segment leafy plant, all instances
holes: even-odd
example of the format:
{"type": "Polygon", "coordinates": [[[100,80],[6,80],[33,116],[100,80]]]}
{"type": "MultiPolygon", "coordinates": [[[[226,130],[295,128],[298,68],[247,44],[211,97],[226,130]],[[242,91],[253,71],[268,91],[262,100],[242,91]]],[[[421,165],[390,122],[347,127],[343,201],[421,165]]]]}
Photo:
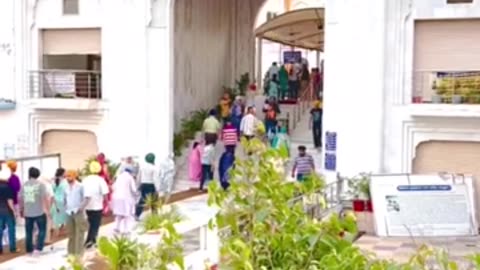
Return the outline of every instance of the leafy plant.
{"type": "Polygon", "coordinates": [[[147,196],[145,202],[146,208],[150,210],[150,211],[141,222],[141,226],[144,232],[154,232],[162,234],[164,233],[165,226],[170,223],[176,223],[180,222],[182,218],[178,210],[175,206],[167,205],[165,200],[156,196],[147,196]]]}
{"type": "Polygon", "coordinates": [[[336,216],[331,216],[328,222],[318,222],[304,212],[304,205],[302,200],[291,200],[299,194],[314,195],[323,184],[322,179],[316,176],[310,178],[303,184],[286,182],[284,172],[279,172],[271,161],[277,159],[286,160],[287,156],[275,150],[265,148],[261,141],[254,139],[250,143],[242,142],[247,151],[253,153],[243,159],[237,159],[234,168],[231,173],[231,185],[227,194],[216,181],[209,184],[209,204],[221,206],[223,210],[216,215],[215,222],[219,228],[228,228],[228,232],[223,235],[221,242],[222,269],[292,269],[338,269],[336,268],[322,268],[324,255],[330,253],[340,253],[351,254],[356,248],[352,247],[350,240],[340,235],[345,232],[355,233],[355,226],[352,220],[340,219],[336,216]]]}
{"type": "Polygon", "coordinates": [[[369,200],[371,199],[370,186],[370,174],[364,173],[362,173],[357,176],[352,178],[347,179],[348,186],[350,189],[349,193],[356,199],[362,199],[369,200]]]}
{"type": "Polygon", "coordinates": [[[105,237],[101,237],[98,242],[98,248],[100,253],[108,262],[111,270],[132,270],[137,269],[138,263],[138,258],[137,253],[139,249],[140,245],[136,241],[126,237],[122,236],[116,236],[111,239],[105,237]]]}
{"type": "Polygon", "coordinates": [[[248,87],[250,83],[250,76],[248,72],[243,74],[242,74],[239,79],[235,81],[235,85],[234,92],[235,96],[245,96],[248,89],[248,87]]]}
{"type": "MultiPolygon", "coordinates": [[[[79,174],[80,178],[82,178],[89,175],[89,165],[92,161],[96,161],[97,159],[97,157],[95,156],[91,156],[91,157],[86,160],[85,159],[85,164],[83,168],[79,170],[79,174]]],[[[117,174],[117,172],[121,165],[120,163],[115,163],[110,160],[106,160],[107,169],[110,176],[113,177],[117,174]]]]}
{"type": "Polygon", "coordinates": [[[110,270],[134,270],[138,269],[153,270],[170,270],[172,265],[176,265],[179,269],[184,269],[184,257],[183,248],[181,242],[182,238],[175,228],[175,224],[180,221],[180,216],[176,208],[171,207],[167,205],[163,205],[164,201],[151,196],[147,203],[149,208],[157,210],[152,212],[143,220],[142,225],[145,231],[155,230],[160,233],[161,242],[154,247],[144,244],[138,242],[125,237],[115,237],[111,239],[103,237],[99,240],[99,252],[108,263],[110,270]]]}
{"type": "Polygon", "coordinates": [[[174,152],[176,156],[180,156],[183,148],[187,146],[188,141],[194,139],[197,132],[201,131],[203,124],[204,120],[208,117],[208,110],[198,110],[193,112],[187,117],[181,120],[181,126],[180,131],[174,134],[173,144],[174,152]]]}

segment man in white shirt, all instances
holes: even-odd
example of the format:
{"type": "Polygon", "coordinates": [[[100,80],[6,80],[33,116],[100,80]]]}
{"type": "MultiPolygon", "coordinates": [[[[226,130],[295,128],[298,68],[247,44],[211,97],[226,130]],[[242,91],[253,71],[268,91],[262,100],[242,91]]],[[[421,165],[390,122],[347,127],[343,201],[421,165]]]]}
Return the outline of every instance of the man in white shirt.
{"type": "Polygon", "coordinates": [[[92,161],[89,166],[90,175],[83,179],[82,183],[83,187],[84,196],[89,202],[85,208],[86,210],[89,227],[87,238],[85,243],[85,247],[88,248],[92,247],[95,245],[102,219],[102,213],[104,202],[107,198],[108,192],[109,194],[109,189],[104,179],[98,175],[102,168],[100,164],[96,161],[92,161]]]}
{"type": "Polygon", "coordinates": [[[252,139],[255,135],[257,125],[258,121],[254,114],[254,109],[251,105],[247,110],[247,114],[242,118],[240,125],[240,130],[243,136],[248,140],[252,139]]]}
{"type": "Polygon", "coordinates": [[[155,155],[152,153],[148,153],[145,158],[145,162],[140,169],[138,176],[137,182],[140,184],[139,187],[141,197],[136,207],[135,216],[138,221],[144,209],[145,205],[145,201],[148,196],[157,196],[157,193],[160,189],[160,171],[155,164],[155,155]]]}

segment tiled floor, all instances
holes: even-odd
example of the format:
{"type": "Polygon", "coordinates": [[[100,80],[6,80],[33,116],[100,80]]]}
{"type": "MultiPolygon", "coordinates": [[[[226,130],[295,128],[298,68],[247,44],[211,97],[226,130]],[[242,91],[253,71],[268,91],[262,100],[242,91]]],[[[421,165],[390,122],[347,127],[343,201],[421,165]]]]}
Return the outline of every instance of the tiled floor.
{"type": "MultiPolygon", "coordinates": [[[[480,250],[480,237],[446,237],[424,238],[405,238],[399,237],[385,238],[363,235],[356,243],[356,245],[366,252],[374,252],[379,258],[386,259],[394,259],[400,262],[406,262],[415,252],[418,248],[424,244],[437,248],[445,249],[450,255],[452,260],[465,263],[464,257],[480,250]]],[[[460,269],[468,269],[464,268],[460,267],[460,269]]]]}

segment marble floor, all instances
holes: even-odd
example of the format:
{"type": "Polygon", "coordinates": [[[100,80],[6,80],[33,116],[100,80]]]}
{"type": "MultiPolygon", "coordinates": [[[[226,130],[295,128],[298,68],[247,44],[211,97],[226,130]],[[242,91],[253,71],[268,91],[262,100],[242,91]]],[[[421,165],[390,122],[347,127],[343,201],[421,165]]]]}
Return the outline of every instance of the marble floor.
{"type": "MultiPolygon", "coordinates": [[[[215,215],[216,210],[207,206],[207,196],[203,195],[190,199],[175,203],[184,219],[177,227],[177,230],[184,233],[182,234],[183,238],[184,254],[187,255],[199,249],[199,229],[188,230],[188,228],[194,227],[198,224],[203,223],[215,215]]],[[[37,270],[57,270],[66,264],[66,252],[67,240],[63,240],[45,248],[45,254],[35,258],[28,256],[21,256],[7,262],[0,264],[0,270],[26,270],[34,268],[37,270]]],[[[109,224],[101,227],[100,232],[100,236],[113,236],[113,224],[109,224]]],[[[86,254],[87,258],[95,256],[95,251],[91,251],[86,254]]]]}
{"type": "Polygon", "coordinates": [[[458,269],[468,269],[465,265],[466,262],[465,257],[476,252],[480,252],[480,236],[462,237],[443,237],[421,238],[414,238],[396,237],[382,238],[374,236],[365,235],[358,239],[355,244],[364,251],[375,253],[380,259],[393,259],[399,262],[407,262],[410,257],[415,253],[418,248],[424,244],[433,247],[446,250],[450,254],[450,259],[462,263],[463,266],[458,269]]]}

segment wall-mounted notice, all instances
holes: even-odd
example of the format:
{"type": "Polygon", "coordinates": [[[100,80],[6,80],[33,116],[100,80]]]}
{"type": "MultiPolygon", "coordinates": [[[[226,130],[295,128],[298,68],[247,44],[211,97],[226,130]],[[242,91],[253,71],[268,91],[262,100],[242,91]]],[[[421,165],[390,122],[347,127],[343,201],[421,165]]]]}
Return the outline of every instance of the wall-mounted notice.
{"type": "Polygon", "coordinates": [[[448,180],[437,175],[398,175],[384,176],[372,176],[371,185],[372,198],[375,209],[374,213],[377,235],[382,236],[461,236],[474,235],[478,233],[475,217],[473,191],[472,185],[473,181],[472,177],[463,177],[461,182],[448,180]]]}
{"type": "Polygon", "coordinates": [[[327,131],[325,134],[325,145],[324,164],[325,170],[332,171],[336,171],[337,167],[337,133],[335,132],[327,131]]]}

